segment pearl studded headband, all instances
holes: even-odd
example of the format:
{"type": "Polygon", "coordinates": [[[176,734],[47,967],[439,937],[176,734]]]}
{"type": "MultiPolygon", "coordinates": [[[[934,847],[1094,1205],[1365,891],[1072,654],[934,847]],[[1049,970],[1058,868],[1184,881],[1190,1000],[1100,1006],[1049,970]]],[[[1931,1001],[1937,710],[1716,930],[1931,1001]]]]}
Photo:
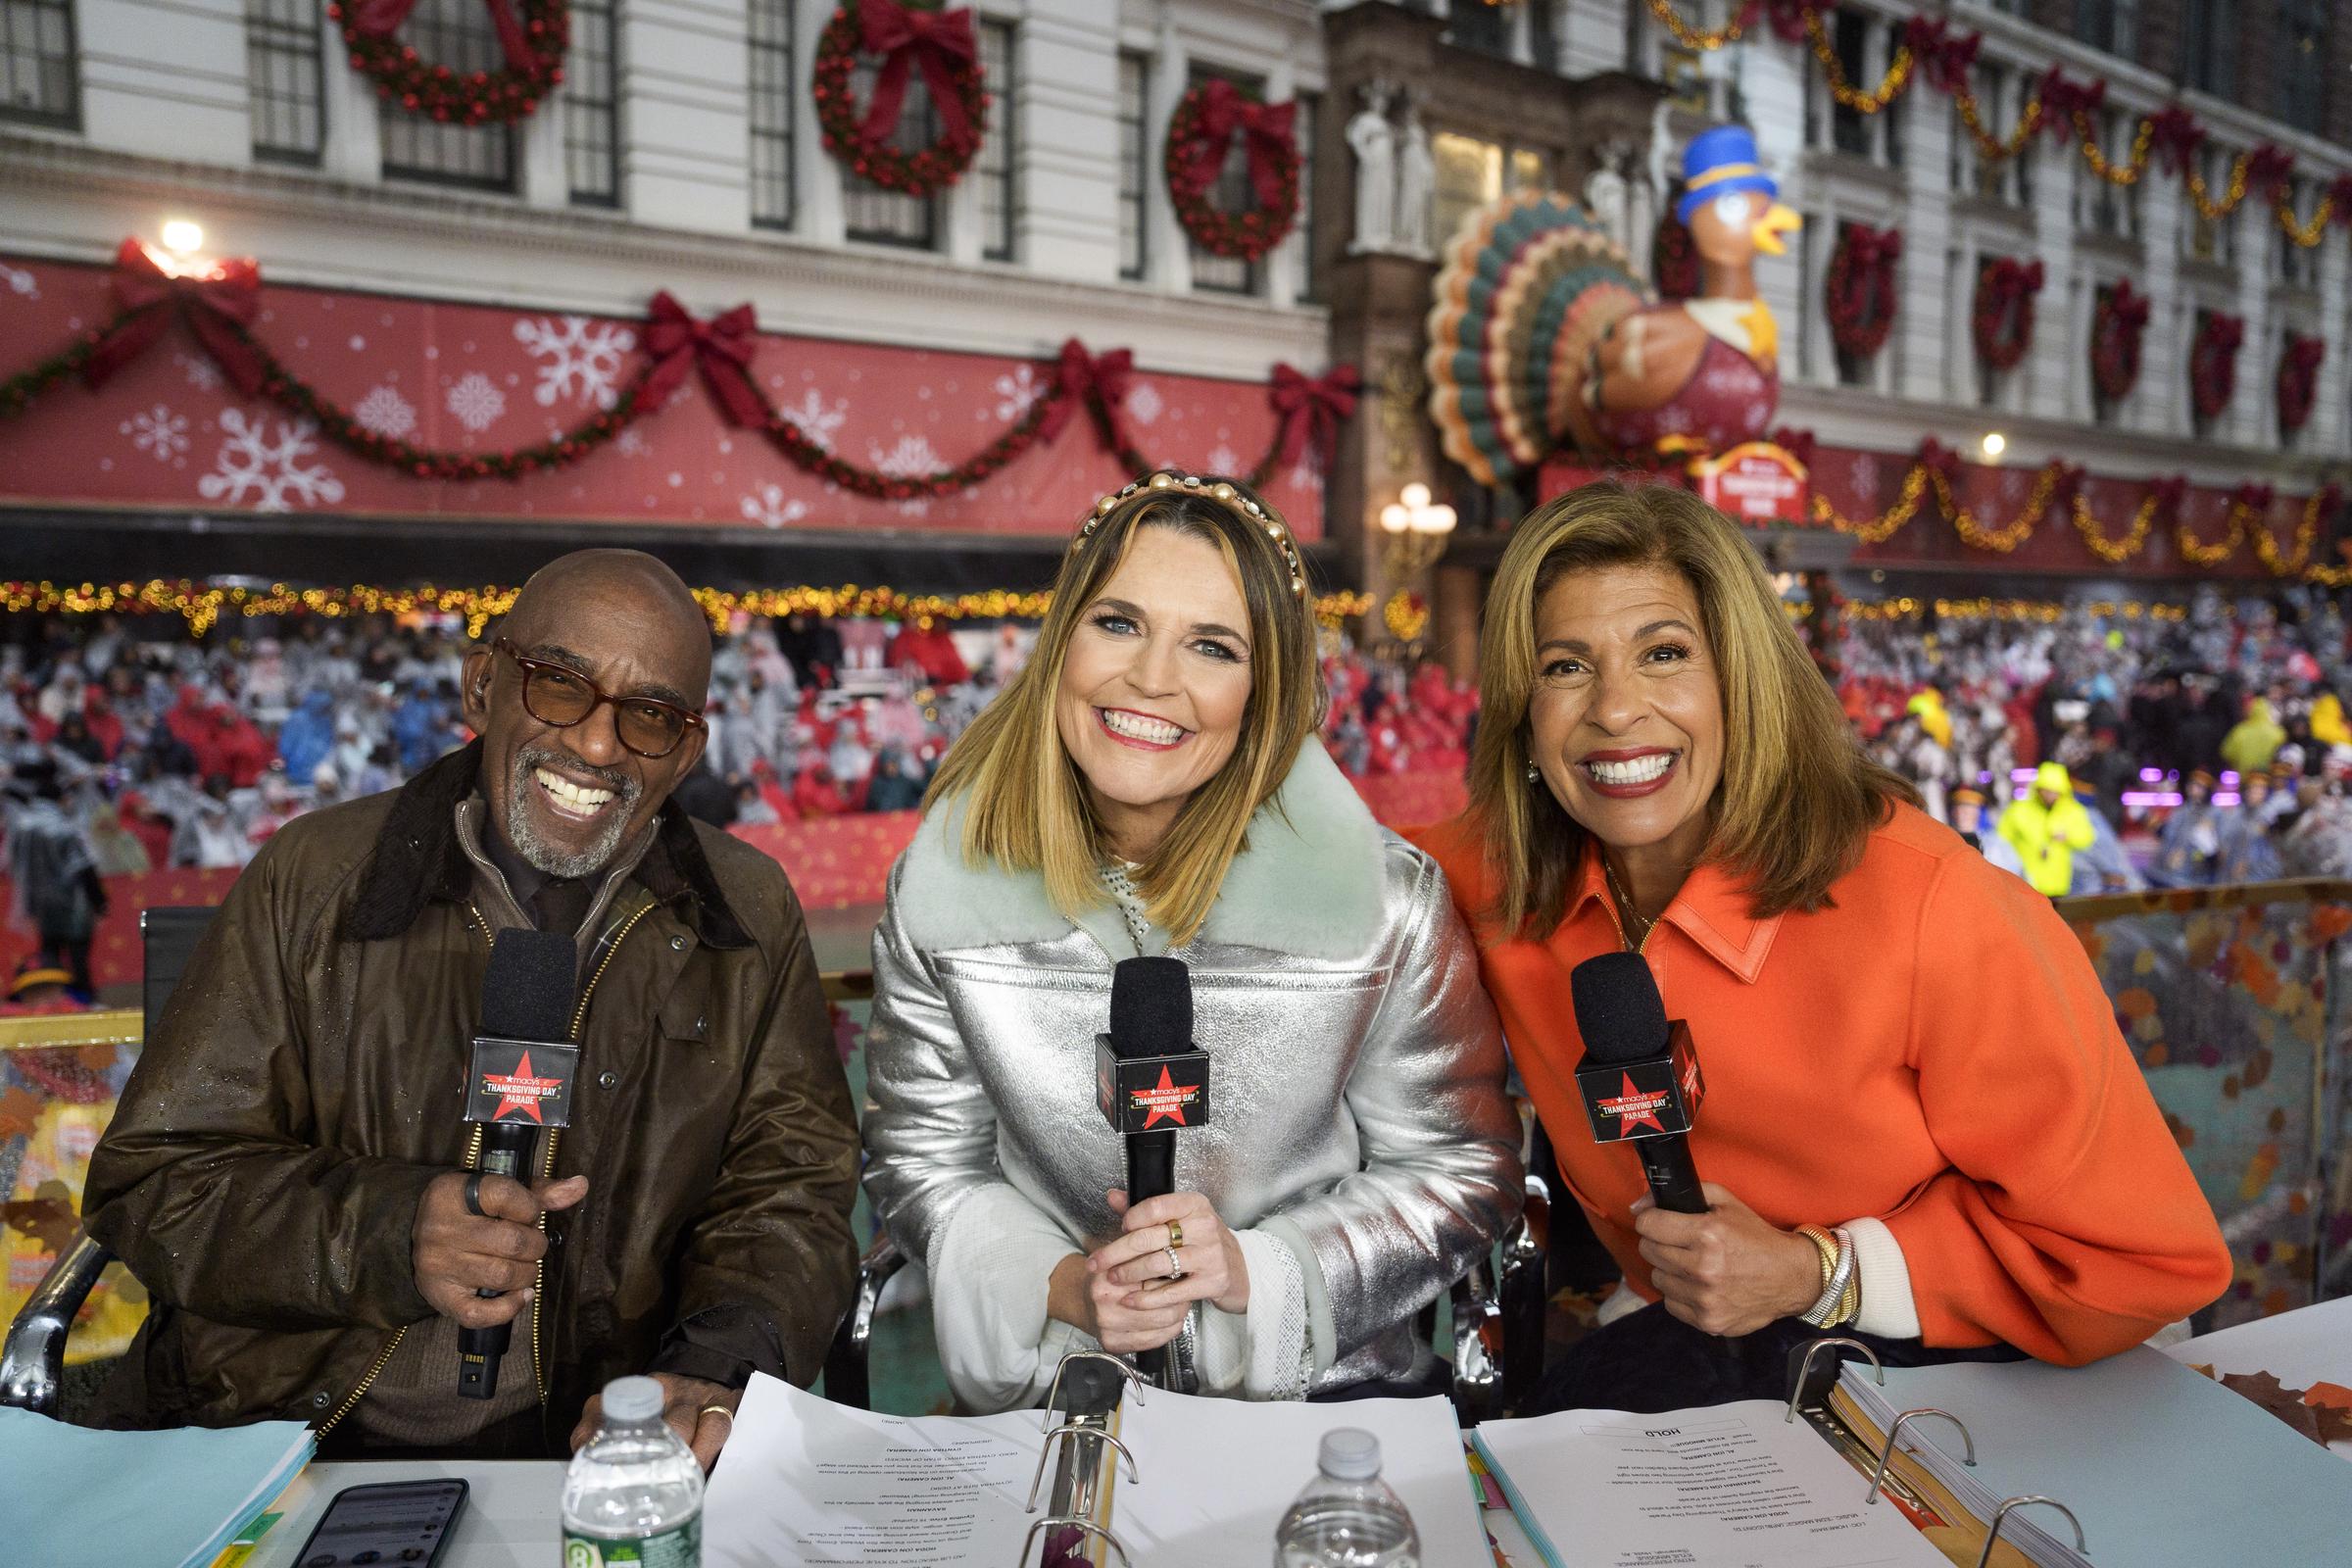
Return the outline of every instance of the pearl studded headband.
{"type": "Polygon", "coordinates": [[[1154,493],[1202,497],[1217,502],[1253,528],[1260,528],[1279,550],[1288,566],[1293,595],[1303,603],[1307,592],[1302,561],[1286,525],[1277,514],[1232,483],[1162,469],[1100,499],[1081,526],[1072,549],[1092,538],[1101,524],[1117,507],[1141,494],[1154,493]]]}

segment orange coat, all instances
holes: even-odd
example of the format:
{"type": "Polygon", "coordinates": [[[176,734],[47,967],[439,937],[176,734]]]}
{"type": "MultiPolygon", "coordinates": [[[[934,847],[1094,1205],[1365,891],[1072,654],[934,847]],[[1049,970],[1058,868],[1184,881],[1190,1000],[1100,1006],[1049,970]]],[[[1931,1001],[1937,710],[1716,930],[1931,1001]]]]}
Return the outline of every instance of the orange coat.
{"type": "MultiPolygon", "coordinates": [[[[1949,1348],[2006,1342],[2043,1360],[2077,1365],[2120,1350],[2218,1298],[2233,1270],[2218,1226],[2152,1097],[2080,943],[2050,904],[1919,810],[1899,806],[1823,909],[1757,921],[1727,874],[1703,865],[1690,876],[1644,948],[1671,1018],[1688,1019],[1707,1089],[1690,1146],[1701,1177],[1727,1187],[1777,1227],[1881,1217],[1904,1251],[1925,1345],[1949,1348]]],[[[1483,975],[1498,1008],[1517,1067],[1552,1139],[1562,1174],[1638,1294],[1656,1299],[1628,1211],[1646,1189],[1633,1154],[1594,1144],[1572,1076],[1584,1051],[1570,1002],[1569,971],[1582,959],[1621,946],[1596,855],[1589,854],[1563,924],[1545,940],[1496,940],[1481,917],[1491,903],[1474,825],[1460,819],[1413,835],[1445,865],[1457,903],[1480,934],[1483,975]]]]}

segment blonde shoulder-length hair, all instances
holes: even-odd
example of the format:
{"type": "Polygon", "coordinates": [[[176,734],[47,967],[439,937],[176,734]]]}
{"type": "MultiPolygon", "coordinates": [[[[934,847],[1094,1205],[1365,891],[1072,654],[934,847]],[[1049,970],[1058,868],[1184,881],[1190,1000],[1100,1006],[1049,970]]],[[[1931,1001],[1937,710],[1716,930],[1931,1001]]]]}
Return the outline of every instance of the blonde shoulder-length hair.
{"type": "Polygon", "coordinates": [[[1471,765],[1471,798],[1495,890],[1493,917],[1510,934],[1545,936],[1561,921],[1590,836],[1541,781],[1530,784],[1530,707],[1538,684],[1538,607],[1554,583],[1577,572],[1616,566],[1654,566],[1679,573],[1694,592],[1722,691],[1724,755],[1704,858],[1740,877],[1757,918],[1825,906],[1831,886],[1859,860],[1869,834],[1899,801],[1917,803],[1911,785],[1865,756],[1838,702],[1792,629],[1763,564],[1732,521],[1690,493],[1671,486],[1603,480],[1571,491],[1538,508],[1516,526],[1490,590],[1480,649],[1481,718],[1471,765]]]}
{"type": "Polygon", "coordinates": [[[1066,914],[1105,903],[1099,870],[1107,849],[1082,777],[1059,735],[1055,700],[1070,641],[1145,528],[1164,528],[1214,546],[1234,572],[1247,607],[1251,686],[1235,754],[1185,804],[1164,839],[1135,879],[1151,917],[1179,946],[1199,933],[1256,811],[1275,796],[1321,718],[1322,701],[1311,609],[1294,583],[1304,579],[1285,523],[1258,496],[1237,481],[1206,476],[1159,487],[1149,481],[1097,517],[1063,558],[1029,662],[950,750],[926,792],[925,810],[961,798],[961,849],[968,861],[1042,873],[1049,897],[1066,914]]]}

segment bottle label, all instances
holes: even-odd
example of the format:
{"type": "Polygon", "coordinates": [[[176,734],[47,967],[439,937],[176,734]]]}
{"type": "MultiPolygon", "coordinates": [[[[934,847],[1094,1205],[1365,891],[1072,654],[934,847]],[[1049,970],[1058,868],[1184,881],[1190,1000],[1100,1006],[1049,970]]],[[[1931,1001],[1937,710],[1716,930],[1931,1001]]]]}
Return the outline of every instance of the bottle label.
{"type": "Polygon", "coordinates": [[[643,1538],[613,1539],[592,1536],[565,1530],[563,1568],[700,1568],[700,1515],[675,1528],[643,1538]]]}

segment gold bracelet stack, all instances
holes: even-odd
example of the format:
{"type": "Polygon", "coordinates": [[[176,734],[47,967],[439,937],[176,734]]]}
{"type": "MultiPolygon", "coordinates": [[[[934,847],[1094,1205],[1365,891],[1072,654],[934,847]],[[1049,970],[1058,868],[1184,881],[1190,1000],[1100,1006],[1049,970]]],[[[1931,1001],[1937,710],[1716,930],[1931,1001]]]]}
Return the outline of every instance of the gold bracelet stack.
{"type": "Polygon", "coordinates": [[[1852,1321],[1858,1314],[1859,1302],[1858,1264],[1850,1236],[1841,1227],[1834,1233],[1819,1226],[1803,1225],[1795,1229],[1817,1249],[1821,1269],[1821,1294],[1801,1318],[1815,1327],[1834,1328],[1852,1321]]]}

